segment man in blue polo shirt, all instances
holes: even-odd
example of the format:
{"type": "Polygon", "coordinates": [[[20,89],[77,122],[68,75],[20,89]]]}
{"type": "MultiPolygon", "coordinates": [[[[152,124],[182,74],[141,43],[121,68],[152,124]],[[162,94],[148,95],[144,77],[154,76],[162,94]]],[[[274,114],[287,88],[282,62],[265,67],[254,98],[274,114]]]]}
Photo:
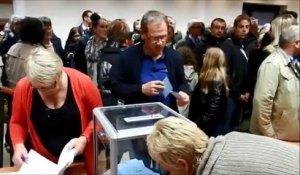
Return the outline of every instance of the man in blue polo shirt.
{"type": "MultiPolygon", "coordinates": [[[[112,95],[120,99],[124,100],[125,104],[130,104],[150,102],[161,102],[168,106],[174,110],[178,111],[177,106],[181,106],[186,105],[189,101],[189,97],[186,92],[188,92],[189,88],[184,75],[183,64],[180,54],[170,48],[166,47],[167,36],[168,34],[167,19],[165,15],[157,11],[148,11],[143,17],[141,21],[141,43],[131,47],[121,53],[120,57],[111,69],[111,87],[112,95]],[[176,99],[170,92],[171,89],[179,94],[176,99]]],[[[136,158],[141,159],[147,167],[150,167],[151,162],[144,139],[140,139],[136,140],[133,140],[136,158]]]]}
{"type": "Polygon", "coordinates": [[[112,94],[117,97],[124,100],[125,104],[129,104],[149,102],[161,102],[173,109],[177,111],[177,106],[181,106],[186,105],[189,101],[189,96],[187,95],[188,87],[184,76],[183,63],[180,55],[175,51],[167,47],[166,46],[166,42],[168,33],[167,20],[166,16],[161,12],[152,10],[147,12],[143,17],[141,21],[141,34],[142,42],[124,51],[115,65],[112,66],[111,74],[112,86],[112,94]],[[170,82],[172,90],[179,93],[179,97],[176,98],[170,94],[166,95],[163,91],[166,87],[164,82],[170,82]]]}

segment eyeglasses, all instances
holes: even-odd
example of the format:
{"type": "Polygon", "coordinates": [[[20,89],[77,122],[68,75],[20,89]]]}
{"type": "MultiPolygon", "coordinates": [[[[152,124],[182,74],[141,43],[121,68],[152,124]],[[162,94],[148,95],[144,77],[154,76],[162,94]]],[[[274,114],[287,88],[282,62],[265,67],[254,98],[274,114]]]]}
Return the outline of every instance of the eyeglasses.
{"type": "Polygon", "coordinates": [[[148,36],[148,38],[151,42],[151,43],[155,44],[159,43],[160,40],[163,44],[166,43],[167,39],[167,36],[169,35],[163,35],[161,36],[148,36]]]}

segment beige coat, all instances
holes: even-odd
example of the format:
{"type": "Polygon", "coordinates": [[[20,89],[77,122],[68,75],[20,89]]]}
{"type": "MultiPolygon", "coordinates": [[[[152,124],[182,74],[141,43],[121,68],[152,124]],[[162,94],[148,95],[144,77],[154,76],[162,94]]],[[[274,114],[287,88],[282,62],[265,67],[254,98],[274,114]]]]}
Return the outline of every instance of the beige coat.
{"type": "Polygon", "coordinates": [[[20,42],[15,44],[14,44],[9,50],[7,54],[8,56],[6,62],[5,70],[7,75],[8,87],[11,88],[15,88],[16,84],[19,80],[25,76],[25,62],[29,56],[32,52],[39,47],[43,47],[40,45],[33,45],[20,42]]]}
{"type": "Polygon", "coordinates": [[[299,133],[300,127],[299,123],[300,117],[300,81],[290,67],[288,66],[290,58],[288,56],[282,49],[279,48],[266,58],[266,60],[261,65],[258,71],[258,75],[254,95],[253,104],[253,108],[250,127],[250,131],[256,134],[272,137],[282,140],[291,141],[300,141],[300,137],[299,133]]]}

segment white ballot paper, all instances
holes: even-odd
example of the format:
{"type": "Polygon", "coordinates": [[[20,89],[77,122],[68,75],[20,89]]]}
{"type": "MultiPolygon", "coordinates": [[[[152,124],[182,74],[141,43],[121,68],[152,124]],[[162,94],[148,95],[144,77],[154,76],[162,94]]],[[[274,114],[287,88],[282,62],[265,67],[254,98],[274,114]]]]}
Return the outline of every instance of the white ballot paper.
{"type": "Polygon", "coordinates": [[[171,91],[171,94],[177,99],[181,99],[183,97],[177,92],[171,91]]]}
{"type": "Polygon", "coordinates": [[[69,150],[69,145],[67,144],[63,149],[61,153],[57,164],[47,159],[38,153],[34,150],[31,149],[28,154],[28,158],[26,163],[23,163],[23,164],[18,172],[14,173],[9,173],[12,174],[27,174],[34,175],[32,174],[47,175],[62,175],[66,168],[70,166],[72,163],[74,159],[75,155],[75,149],[73,149],[69,150]]]}

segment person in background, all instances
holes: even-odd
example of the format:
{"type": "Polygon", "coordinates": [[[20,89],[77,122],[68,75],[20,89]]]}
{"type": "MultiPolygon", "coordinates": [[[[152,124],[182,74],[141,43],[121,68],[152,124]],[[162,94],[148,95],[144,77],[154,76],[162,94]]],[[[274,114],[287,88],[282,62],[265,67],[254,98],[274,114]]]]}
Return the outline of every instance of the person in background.
{"type": "Polygon", "coordinates": [[[108,25],[107,34],[108,40],[106,46],[103,46],[105,47],[101,49],[101,54],[100,56],[101,58],[97,66],[99,67],[97,68],[98,72],[97,75],[98,87],[100,90],[104,106],[111,106],[118,105],[119,103],[119,99],[115,98],[111,93],[111,80],[110,73],[112,66],[114,66],[118,59],[120,59],[120,55],[122,51],[123,51],[129,47],[129,43],[131,39],[129,35],[130,30],[129,29],[128,25],[123,21],[119,20],[114,20],[108,25]]]}
{"type": "Polygon", "coordinates": [[[175,44],[176,43],[183,38],[181,31],[177,30],[176,25],[176,20],[170,16],[167,16],[168,24],[169,27],[170,25],[173,29],[174,34],[173,41],[171,41],[175,44]]]}
{"type": "Polygon", "coordinates": [[[170,48],[175,50],[176,49],[175,47],[176,43],[174,41],[174,35],[175,37],[174,28],[170,25],[168,25],[168,34],[167,39],[166,43],[167,41],[166,45],[167,47],[171,47],[170,48]]]}
{"type": "MultiPolygon", "coordinates": [[[[112,67],[111,70],[111,92],[115,97],[123,100],[125,104],[131,104],[153,102],[160,102],[174,110],[178,111],[178,106],[186,106],[189,102],[189,97],[187,94],[189,90],[185,79],[182,60],[179,53],[168,47],[166,47],[166,43],[168,34],[167,20],[164,14],[155,10],[150,10],[143,15],[141,22],[141,32],[142,42],[127,49],[121,53],[120,57],[112,67]],[[176,99],[172,94],[167,92],[171,89],[166,89],[166,93],[164,95],[163,91],[165,87],[164,81],[169,81],[173,91],[178,92],[180,98],[176,99]]],[[[151,164],[151,160],[146,149],[144,139],[134,140],[136,157],[142,159],[148,168],[151,164]]]]}
{"type": "Polygon", "coordinates": [[[82,22],[80,26],[78,26],[79,32],[81,36],[79,41],[76,47],[75,51],[74,60],[76,64],[75,63],[75,68],[85,74],[87,74],[87,63],[85,53],[85,49],[88,41],[93,34],[93,32],[91,28],[92,22],[90,18],[92,11],[88,10],[87,10],[82,13],[82,22]]]}
{"type": "Polygon", "coordinates": [[[62,60],[64,63],[65,65],[65,53],[63,48],[62,47],[61,39],[56,36],[53,31],[51,19],[47,17],[44,16],[39,18],[42,22],[43,23],[44,33],[43,46],[51,51],[55,52],[62,60]]]}
{"type": "Polygon", "coordinates": [[[12,15],[10,18],[9,22],[5,24],[9,26],[8,28],[4,30],[4,33],[3,40],[0,46],[0,53],[3,57],[4,64],[6,61],[7,53],[11,46],[15,44],[19,41],[20,37],[19,35],[21,24],[22,19],[20,16],[16,15],[12,15]]]}
{"type": "Polygon", "coordinates": [[[257,81],[257,73],[260,66],[265,59],[273,52],[278,48],[279,40],[281,33],[287,28],[293,24],[293,18],[291,15],[285,14],[274,19],[271,23],[271,30],[270,34],[271,38],[271,42],[265,47],[262,46],[254,52],[250,52],[249,67],[249,74],[251,78],[250,79],[251,83],[250,84],[252,90],[252,94],[253,94],[256,81],[257,81]]]}
{"type": "Polygon", "coordinates": [[[82,14],[82,23],[78,26],[79,32],[81,36],[87,35],[91,36],[92,35],[91,32],[90,28],[91,26],[92,21],[91,21],[90,17],[93,12],[90,10],[85,10],[82,14]]]}
{"type": "Polygon", "coordinates": [[[255,18],[251,17],[250,19],[251,21],[248,35],[247,36],[245,39],[245,45],[247,45],[247,49],[249,53],[250,56],[252,54],[250,53],[256,52],[258,49],[258,45],[257,41],[258,35],[258,20],[255,18]]]}
{"type": "Polygon", "coordinates": [[[272,40],[270,44],[266,46],[264,50],[263,49],[265,58],[264,59],[272,53],[278,46],[279,42],[279,38],[284,29],[288,28],[290,26],[294,23],[294,19],[292,15],[287,14],[283,14],[285,15],[279,16],[273,20],[272,19],[271,26],[271,34],[272,40]]]}
{"type": "Polygon", "coordinates": [[[232,115],[228,113],[228,120],[231,120],[232,124],[232,129],[240,124],[246,118],[250,117],[251,99],[250,95],[251,89],[250,84],[248,67],[249,55],[249,51],[247,45],[246,38],[249,32],[251,22],[250,18],[246,15],[238,15],[234,21],[233,33],[222,43],[221,47],[225,54],[227,65],[227,71],[230,83],[230,97],[228,105],[228,111],[234,111],[232,115]]]}
{"type": "Polygon", "coordinates": [[[120,58],[112,68],[111,72],[112,86],[112,94],[118,98],[123,99],[126,104],[130,104],[148,102],[161,102],[175,110],[177,110],[177,103],[185,105],[189,102],[189,96],[185,93],[189,92],[188,86],[185,80],[182,60],[179,54],[170,48],[166,47],[167,33],[168,35],[166,18],[163,13],[153,10],[155,11],[148,11],[143,17],[141,21],[141,34],[143,41],[139,44],[131,47],[122,52],[120,58]],[[162,92],[164,88],[163,81],[167,76],[170,82],[173,87],[173,91],[178,92],[183,97],[180,99],[176,99],[170,94],[165,98],[162,92]]]}
{"type": "Polygon", "coordinates": [[[188,47],[179,47],[181,48],[177,49],[177,53],[178,51],[182,57],[184,66],[184,70],[185,78],[189,86],[189,93],[191,93],[194,91],[195,87],[198,82],[198,73],[196,67],[197,69],[197,64],[195,59],[194,54],[190,48],[188,47]]]}
{"type": "Polygon", "coordinates": [[[0,48],[5,34],[5,33],[2,29],[0,32],[0,48]]]}
{"type": "Polygon", "coordinates": [[[65,66],[69,67],[76,68],[76,63],[74,58],[75,56],[76,48],[79,42],[80,38],[80,33],[78,27],[72,27],[70,30],[68,37],[66,41],[64,49],[65,51],[65,66]]]}
{"type": "Polygon", "coordinates": [[[287,14],[292,15],[294,19],[294,20],[293,24],[297,25],[298,23],[298,13],[294,11],[285,10],[282,14],[282,15],[287,14]]]}
{"type": "Polygon", "coordinates": [[[203,40],[202,36],[204,35],[205,28],[200,20],[196,19],[193,19],[189,21],[187,25],[187,35],[183,38],[177,42],[176,47],[177,50],[179,47],[186,46],[194,50],[196,46],[200,44],[203,40]]]}
{"type": "Polygon", "coordinates": [[[160,167],[165,170],[171,175],[205,175],[228,174],[234,175],[247,174],[300,174],[300,168],[299,159],[300,161],[299,147],[294,145],[270,138],[246,133],[232,132],[223,136],[213,137],[209,137],[192,122],[181,118],[170,117],[160,120],[154,125],[154,129],[147,137],[147,146],[152,159],[159,163],[160,167]]]}
{"type": "Polygon", "coordinates": [[[132,36],[134,43],[135,44],[139,43],[141,41],[141,37],[140,33],[141,29],[141,24],[139,23],[141,23],[140,19],[136,19],[133,23],[133,32],[132,36]]]}
{"type": "Polygon", "coordinates": [[[253,103],[253,107],[251,119],[250,130],[253,133],[287,141],[294,141],[299,142],[300,140],[300,97],[300,68],[299,61],[295,58],[300,55],[300,46],[299,25],[292,25],[282,32],[279,38],[279,47],[270,55],[269,55],[261,65],[259,69],[255,89],[253,103]]]}
{"type": "Polygon", "coordinates": [[[265,35],[268,35],[268,37],[269,38],[270,34],[268,33],[270,33],[271,25],[270,23],[265,23],[259,30],[258,38],[257,39],[259,46],[260,49],[264,49],[271,41],[271,39],[270,39],[265,38],[264,40],[265,35]]]}
{"type": "Polygon", "coordinates": [[[31,53],[38,48],[43,46],[44,33],[43,24],[38,18],[27,17],[22,20],[21,24],[20,33],[20,41],[12,46],[9,50],[7,54],[8,55],[7,57],[5,71],[7,75],[7,80],[8,84],[7,85],[8,87],[13,89],[16,85],[19,80],[25,76],[25,70],[24,66],[26,61],[31,53]]]}
{"type": "Polygon", "coordinates": [[[216,136],[228,133],[229,131],[229,126],[226,126],[225,118],[227,103],[227,97],[229,94],[228,80],[226,72],[226,61],[224,53],[221,49],[212,47],[208,49],[204,57],[203,64],[200,72],[198,84],[196,86],[192,94],[191,99],[188,118],[194,122],[209,136],[216,136]]]}
{"type": "Polygon", "coordinates": [[[2,72],[1,83],[3,83],[3,85],[7,86],[7,76],[5,70],[7,57],[8,57],[7,53],[11,47],[12,46],[18,42],[20,38],[20,34],[21,22],[23,18],[17,15],[13,15],[9,18],[11,19],[5,24],[4,29],[4,34],[3,39],[0,44],[0,56],[2,56],[2,60],[1,60],[3,63],[4,64],[2,72]]]}
{"type": "Polygon", "coordinates": [[[195,47],[195,51],[194,49],[196,59],[197,61],[197,71],[199,72],[202,66],[203,62],[203,56],[208,48],[213,47],[221,47],[221,45],[224,41],[226,39],[225,34],[226,36],[226,21],[222,18],[216,18],[212,20],[210,30],[211,30],[210,34],[207,35],[206,38],[205,42],[201,43],[195,47]]]}
{"type": "MultiPolygon", "coordinates": [[[[185,78],[189,86],[189,94],[193,93],[194,90],[196,85],[198,82],[198,73],[196,68],[197,66],[194,54],[190,48],[188,47],[181,47],[177,49],[177,52],[179,52],[183,59],[184,69],[185,78]]],[[[185,105],[187,106],[178,106],[179,113],[184,116],[187,117],[189,113],[189,105],[185,105]]]]}
{"type": "Polygon", "coordinates": [[[55,53],[43,48],[39,48],[31,53],[25,64],[26,72],[26,76],[19,81],[14,91],[13,102],[13,107],[10,125],[10,134],[14,150],[13,161],[16,166],[22,165],[27,156],[28,152],[24,144],[25,140],[29,137],[33,149],[43,156],[52,161],[57,163],[60,154],[65,145],[68,144],[70,149],[75,149],[75,161],[80,161],[84,160],[86,170],[88,175],[94,175],[93,162],[93,135],[92,110],[96,107],[102,106],[101,98],[98,90],[89,77],[71,68],[64,68],[62,61],[55,53]]]}
{"type": "Polygon", "coordinates": [[[105,47],[107,40],[107,21],[99,16],[99,14],[95,13],[94,12],[91,16],[93,35],[93,36],[89,38],[89,39],[85,48],[85,53],[87,69],[87,73],[96,85],[97,85],[97,72],[98,74],[97,65],[100,60],[101,50],[101,49],[105,47]]]}

